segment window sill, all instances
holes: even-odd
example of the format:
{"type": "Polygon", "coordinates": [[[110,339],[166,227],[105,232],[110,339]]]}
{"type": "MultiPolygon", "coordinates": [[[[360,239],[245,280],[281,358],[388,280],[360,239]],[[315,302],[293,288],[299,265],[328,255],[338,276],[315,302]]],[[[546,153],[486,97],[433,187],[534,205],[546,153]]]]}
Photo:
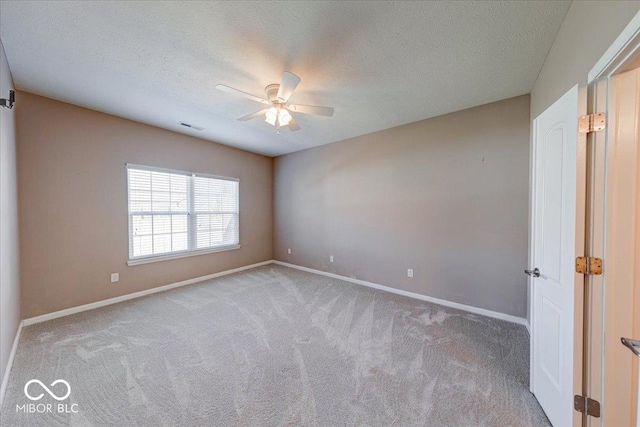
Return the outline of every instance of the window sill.
{"type": "Polygon", "coordinates": [[[228,246],[200,250],[173,254],[161,255],[144,258],[134,259],[130,259],[127,263],[128,266],[132,266],[163,261],[208,254],[218,252],[240,249],[241,245],[232,245],[228,246]]]}

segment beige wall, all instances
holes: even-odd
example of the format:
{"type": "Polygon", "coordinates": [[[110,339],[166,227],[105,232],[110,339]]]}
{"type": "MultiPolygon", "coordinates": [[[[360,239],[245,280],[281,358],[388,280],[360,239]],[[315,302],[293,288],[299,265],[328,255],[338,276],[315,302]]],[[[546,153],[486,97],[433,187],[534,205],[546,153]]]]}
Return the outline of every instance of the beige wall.
{"type": "MultiPolygon", "coordinates": [[[[4,375],[15,336],[21,320],[19,276],[17,194],[16,171],[16,151],[15,114],[20,107],[18,102],[13,109],[0,108],[0,384],[5,381],[4,375]]],[[[8,98],[9,91],[14,88],[11,75],[2,45],[0,42],[0,98],[8,98]]],[[[0,387],[0,394],[5,390],[0,387]]]]}
{"type": "Polygon", "coordinates": [[[274,255],[276,259],[426,295],[525,318],[527,306],[527,282],[522,270],[527,267],[527,219],[529,131],[529,96],[526,95],[275,158],[274,171],[275,242],[274,255]],[[407,268],[414,268],[414,279],[407,278],[407,268]],[[331,254],[336,258],[333,264],[328,261],[331,254]]]}
{"type": "Polygon", "coordinates": [[[634,16],[640,9],[640,1],[574,1],[570,7],[531,93],[531,114],[534,119],[573,86],[579,83],[587,83],[587,74],[634,16]]]}
{"type": "Polygon", "coordinates": [[[266,157],[134,122],[27,93],[19,92],[20,107],[17,111],[19,204],[20,212],[20,250],[23,318],[34,316],[272,259],[272,159],[266,157]],[[241,249],[128,267],[128,235],[126,162],[220,175],[240,178],[240,237],[241,249]],[[109,275],[114,272],[120,272],[120,282],[111,284],[109,275]]]}

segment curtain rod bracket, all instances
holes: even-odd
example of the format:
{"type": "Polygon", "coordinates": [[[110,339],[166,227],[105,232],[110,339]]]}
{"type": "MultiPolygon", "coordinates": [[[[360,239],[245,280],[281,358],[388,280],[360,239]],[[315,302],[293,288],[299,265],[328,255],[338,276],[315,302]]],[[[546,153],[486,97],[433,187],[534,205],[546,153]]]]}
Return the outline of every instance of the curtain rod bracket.
{"type": "Polygon", "coordinates": [[[5,108],[12,109],[15,102],[15,93],[12,89],[9,92],[9,99],[3,99],[5,98],[0,99],[0,106],[4,107],[5,108]]]}

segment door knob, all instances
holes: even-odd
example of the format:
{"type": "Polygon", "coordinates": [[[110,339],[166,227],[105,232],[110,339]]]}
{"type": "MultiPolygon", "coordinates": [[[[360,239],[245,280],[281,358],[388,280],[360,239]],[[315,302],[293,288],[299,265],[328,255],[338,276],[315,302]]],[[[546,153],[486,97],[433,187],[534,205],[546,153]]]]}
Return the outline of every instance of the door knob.
{"type": "Polygon", "coordinates": [[[524,270],[525,273],[530,276],[535,278],[536,277],[540,277],[540,272],[538,268],[534,268],[533,270],[524,270]]]}
{"type": "Polygon", "coordinates": [[[628,348],[632,353],[639,357],[640,357],[640,340],[635,340],[627,338],[622,337],[621,340],[622,344],[628,348]]]}

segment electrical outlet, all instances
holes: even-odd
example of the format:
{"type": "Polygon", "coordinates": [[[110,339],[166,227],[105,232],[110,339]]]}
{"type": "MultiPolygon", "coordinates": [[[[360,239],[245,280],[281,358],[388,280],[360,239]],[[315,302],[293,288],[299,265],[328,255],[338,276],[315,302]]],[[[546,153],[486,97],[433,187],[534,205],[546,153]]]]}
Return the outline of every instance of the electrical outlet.
{"type": "Polygon", "coordinates": [[[291,254],[292,252],[290,248],[287,249],[288,254],[291,254]]]}
{"type": "Polygon", "coordinates": [[[330,255],[329,259],[332,264],[334,262],[334,258],[333,255],[330,255]]]}
{"type": "Polygon", "coordinates": [[[111,276],[111,283],[114,283],[119,281],[119,273],[112,273],[111,276]]]}
{"type": "Polygon", "coordinates": [[[413,269],[408,269],[407,271],[407,275],[409,278],[413,278],[414,276],[414,274],[413,269]]]}

